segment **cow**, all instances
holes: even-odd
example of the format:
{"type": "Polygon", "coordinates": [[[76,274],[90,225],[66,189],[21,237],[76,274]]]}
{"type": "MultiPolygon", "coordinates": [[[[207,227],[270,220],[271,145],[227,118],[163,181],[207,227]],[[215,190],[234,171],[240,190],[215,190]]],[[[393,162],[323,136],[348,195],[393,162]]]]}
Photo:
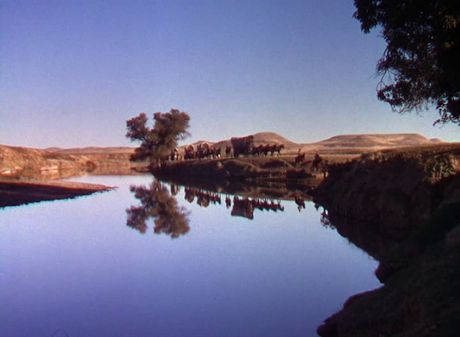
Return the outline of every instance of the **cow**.
{"type": "Polygon", "coordinates": [[[211,148],[209,144],[210,143],[204,142],[202,143],[200,143],[197,147],[197,156],[199,160],[206,158],[211,155],[211,148]]]}
{"type": "Polygon", "coordinates": [[[190,144],[185,147],[185,154],[184,159],[188,160],[190,159],[194,159],[195,157],[195,148],[194,146],[190,144]]]}
{"type": "Polygon", "coordinates": [[[220,158],[221,156],[221,148],[219,147],[211,147],[210,152],[210,156],[213,158],[220,158]]]}
{"type": "Polygon", "coordinates": [[[170,158],[168,158],[172,161],[180,160],[181,158],[180,152],[179,152],[178,148],[173,148],[175,149],[172,149],[170,153],[170,158]]]}
{"type": "Polygon", "coordinates": [[[232,153],[232,146],[230,145],[226,145],[225,152],[226,157],[231,157],[232,153]]]}

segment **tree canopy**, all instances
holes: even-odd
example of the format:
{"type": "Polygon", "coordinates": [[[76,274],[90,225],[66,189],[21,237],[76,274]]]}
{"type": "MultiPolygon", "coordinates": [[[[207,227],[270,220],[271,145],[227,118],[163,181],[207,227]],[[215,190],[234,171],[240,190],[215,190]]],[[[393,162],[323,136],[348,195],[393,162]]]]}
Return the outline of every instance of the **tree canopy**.
{"type": "Polygon", "coordinates": [[[179,141],[191,135],[187,130],[189,128],[190,116],[186,113],[173,108],[169,113],[158,112],[153,115],[154,123],[153,128],[148,127],[148,118],[146,114],[142,113],[138,116],[126,121],[128,131],[125,136],[133,141],[141,141],[140,147],[136,148],[130,159],[134,161],[149,160],[153,163],[158,161],[168,156],[172,149],[176,147],[179,141]]]}
{"type": "Polygon", "coordinates": [[[441,123],[452,122],[460,125],[460,1],[456,0],[354,0],[356,11],[353,16],[360,21],[362,31],[368,33],[373,29],[379,27],[381,33],[387,44],[386,50],[377,64],[377,72],[381,77],[377,95],[380,100],[387,102],[391,105],[392,109],[400,113],[415,111],[419,112],[431,106],[435,106],[438,110],[440,117],[434,123],[441,123]]]}

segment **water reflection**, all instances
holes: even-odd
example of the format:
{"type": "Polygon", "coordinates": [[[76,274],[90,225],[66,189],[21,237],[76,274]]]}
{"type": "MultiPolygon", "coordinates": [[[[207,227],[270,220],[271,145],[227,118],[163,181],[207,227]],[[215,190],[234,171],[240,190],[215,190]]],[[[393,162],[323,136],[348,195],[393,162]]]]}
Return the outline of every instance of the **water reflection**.
{"type": "MultiPolygon", "coordinates": [[[[231,216],[237,216],[246,218],[251,220],[254,219],[254,210],[267,211],[284,211],[284,207],[279,200],[276,201],[258,197],[256,195],[252,197],[233,195],[225,195],[225,205],[227,209],[232,208],[231,212],[231,216]]],[[[196,202],[197,205],[207,208],[210,204],[215,205],[222,205],[222,195],[216,192],[205,190],[198,188],[187,186],[186,185],[184,199],[190,203],[196,202]]],[[[171,190],[172,186],[176,186],[178,185],[171,184],[171,190]]],[[[176,190],[177,186],[173,189],[176,190]]]]}
{"type": "Polygon", "coordinates": [[[299,212],[306,208],[305,202],[313,200],[308,193],[312,187],[308,185],[288,184],[281,182],[255,182],[251,183],[220,181],[206,180],[195,181],[191,180],[179,180],[175,179],[166,181],[170,185],[172,194],[183,186],[185,190],[185,199],[190,203],[195,203],[202,207],[207,207],[210,205],[221,205],[224,200],[227,209],[231,209],[230,215],[244,217],[248,219],[253,219],[255,210],[263,211],[284,212],[284,207],[280,201],[296,202],[299,212]]]}
{"type": "Polygon", "coordinates": [[[188,203],[195,204],[206,209],[211,205],[225,207],[230,210],[230,216],[237,217],[242,217],[250,220],[254,219],[255,211],[284,212],[282,201],[295,202],[299,211],[305,208],[305,202],[312,199],[305,192],[283,188],[276,186],[267,187],[247,186],[239,190],[239,194],[235,193],[235,186],[230,190],[220,185],[213,185],[209,183],[206,188],[188,185],[182,185],[171,182],[165,183],[155,180],[147,187],[130,185],[130,189],[134,194],[135,198],[140,202],[140,206],[131,206],[127,211],[127,226],[136,229],[142,234],[147,232],[149,219],[154,221],[154,233],[165,233],[175,238],[187,233],[190,229],[188,216],[190,212],[184,207],[180,206],[176,198],[181,190],[184,189],[183,197],[188,203]]]}
{"type": "Polygon", "coordinates": [[[176,238],[187,233],[190,229],[189,224],[189,212],[183,207],[178,205],[176,198],[170,194],[167,187],[161,183],[154,180],[149,187],[141,186],[131,186],[130,189],[134,194],[135,198],[141,202],[141,206],[132,206],[126,210],[128,217],[126,225],[137,230],[142,234],[146,232],[148,228],[147,222],[152,218],[154,221],[154,233],[159,234],[164,233],[171,236],[172,238],[176,238]]]}
{"type": "Polygon", "coordinates": [[[333,223],[331,223],[328,210],[319,204],[315,202],[314,206],[317,212],[320,212],[320,222],[322,226],[327,228],[336,229],[336,228],[333,223]]]}
{"type": "Polygon", "coordinates": [[[295,201],[299,211],[305,208],[305,201],[310,200],[306,193],[274,187],[269,188],[251,187],[246,186],[239,194],[231,194],[220,185],[207,185],[208,189],[187,185],[183,186],[170,182],[168,187],[155,179],[148,187],[131,185],[130,190],[140,202],[140,206],[131,206],[127,211],[127,226],[136,229],[142,234],[147,232],[149,219],[155,222],[154,232],[169,234],[173,239],[187,233],[190,229],[188,216],[190,212],[185,207],[179,206],[176,197],[184,187],[184,199],[201,207],[206,208],[212,205],[223,205],[223,200],[227,209],[231,209],[230,215],[236,217],[242,217],[253,220],[255,211],[284,212],[284,207],[281,201],[295,201]],[[274,195],[279,198],[269,198],[274,195]]]}

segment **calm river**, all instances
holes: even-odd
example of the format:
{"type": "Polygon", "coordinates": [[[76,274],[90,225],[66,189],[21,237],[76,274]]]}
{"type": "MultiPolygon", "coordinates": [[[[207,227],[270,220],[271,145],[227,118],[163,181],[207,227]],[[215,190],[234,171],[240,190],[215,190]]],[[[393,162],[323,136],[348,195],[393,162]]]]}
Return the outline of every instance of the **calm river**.
{"type": "Polygon", "coordinates": [[[71,180],[117,186],[118,190],[65,201],[46,202],[24,206],[0,209],[0,336],[88,337],[112,336],[315,336],[317,327],[326,318],[340,309],[349,296],[378,287],[379,283],[373,273],[378,263],[333,230],[320,222],[321,214],[310,202],[301,211],[293,201],[275,201],[276,208],[261,210],[254,206],[251,219],[225,205],[225,195],[220,195],[222,203],[199,200],[197,195],[191,203],[185,199],[185,189],[181,188],[176,195],[177,207],[187,220],[188,230],[177,236],[154,232],[154,219],[146,219],[147,228],[127,224],[136,214],[127,212],[132,206],[139,207],[141,203],[130,190],[130,185],[149,187],[153,181],[152,176],[92,176],[71,180]]]}

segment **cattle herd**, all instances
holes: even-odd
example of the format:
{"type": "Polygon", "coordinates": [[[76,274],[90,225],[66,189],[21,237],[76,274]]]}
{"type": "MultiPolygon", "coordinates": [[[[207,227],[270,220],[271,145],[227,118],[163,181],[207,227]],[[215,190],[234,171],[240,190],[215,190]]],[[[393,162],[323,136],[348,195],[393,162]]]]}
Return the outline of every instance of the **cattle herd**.
{"type": "Polygon", "coordinates": [[[231,157],[237,157],[241,155],[246,156],[274,156],[275,154],[280,155],[282,150],[284,149],[284,144],[275,143],[271,144],[261,144],[257,146],[254,145],[254,140],[253,136],[249,136],[245,137],[235,137],[230,139],[231,145],[226,145],[224,149],[220,147],[215,147],[206,142],[200,143],[195,149],[195,146],[191,144],[186,146],[184,150],[184,154],[182,155],[178,148],[172,149],[169,159],[173,161],[179,160],[206,159],[220,158],[224,156],[228,158],[231,157]]]}

